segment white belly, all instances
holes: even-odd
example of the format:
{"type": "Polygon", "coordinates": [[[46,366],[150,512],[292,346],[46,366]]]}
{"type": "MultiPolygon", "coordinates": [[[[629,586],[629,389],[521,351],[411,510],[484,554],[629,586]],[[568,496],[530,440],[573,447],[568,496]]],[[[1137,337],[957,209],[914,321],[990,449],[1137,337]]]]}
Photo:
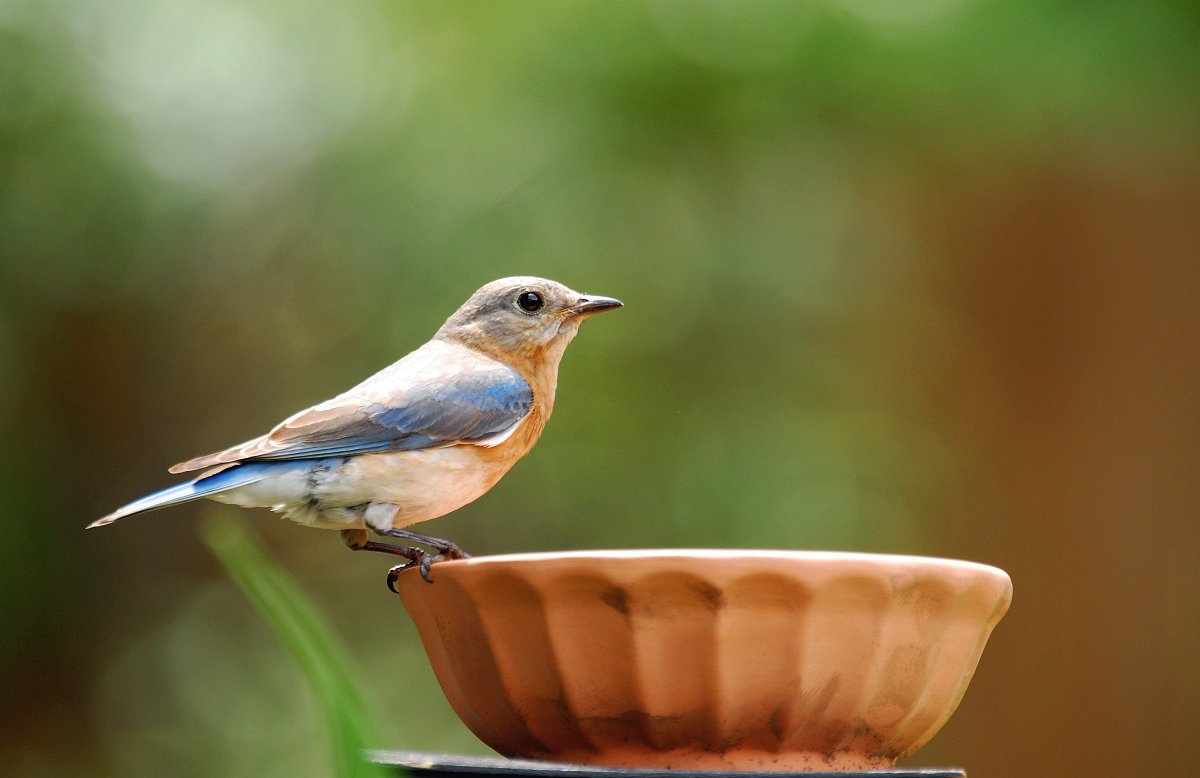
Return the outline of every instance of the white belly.
{"type": "Polygon", "coordinates": [[[362,511],[371,503],[385,503],[397,506],[393,527],[401,527],[450,513],[486,493],[509,468],[476,446],[452,446],[443,448],[361,455],[342,459],[279,463],[278,471],[258,482],[215,495],[212,499],[248,507],[269,507],[300,523],[327,528],[362,527],[362,511]]]}
{"type": "Polygon", "coordinates": [[[370,502],[395,504],[399,508],[392,526],[400,527],[445,515],[473,501],[488,491],[509,467],[501,468],[481,456],[481,450],[474,446],[453,446],[442,448],[361,456],[348,461],[337,478],[331,478],[326,499],[332,503],[354,504],[360,495],[370,495],[370,502]]]}

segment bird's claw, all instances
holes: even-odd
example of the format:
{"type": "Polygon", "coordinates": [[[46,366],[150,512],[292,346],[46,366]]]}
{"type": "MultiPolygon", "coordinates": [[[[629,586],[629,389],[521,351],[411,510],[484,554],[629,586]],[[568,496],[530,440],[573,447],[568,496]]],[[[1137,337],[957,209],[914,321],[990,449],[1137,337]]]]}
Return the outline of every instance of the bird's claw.
{"type": "Polygon", "coordinates": [[[421,558],[418,564],[419,571],[422,578],[428,583],[433,583],[430,574],[430,569],[434,562],[444,559],[444,556],[440,554],[436,556],[426,553],[421,558]]]}
{"type": "Polygon", "coordinates": [[[420,549],[412,549],[413,554],[406,563],[392,567],[387,574],[387,586],[394,593],[398,593],[395,584],[402,571],[413,567],[417,568],[422,578],[428,583],[433,583],[430,573],[431,567],[436,563],[449,560],[470,558],[470,555],[457,546],[452,546],[444,549],[439,549],[440,553],[435,555],[420,549]]]}
{"type": "Polygon", "coordinates": [[[444,561],[470,558],[469,554],[462,550],[457,544],[448,543],[437,548],[438,554],[433,555],[423,552],[417,561],[409,563],[408,567],[415,563],[418,567],[422,578],[428,583],[433,583],[429,572],[433,564],[444,561]]]}
{"type": "Polygon", "coordinates": [[[411,565],[411,563],[405,563],[407,564],[397,565],[389,569],[387,574],[386,581],[388,588],[394,593],[398,594],[398,591],[395,586],[396,581],[401,571],[405,569],[411,565]]]}
{"type": "Polygon", "coordinates": [[[408,568],[422,563],[423,558],[428,557],[428,552],[416,547],[400,546],[387,546],[389,552],[402,556],[409,561],[389,569],[386,580],[388,588],[394,593],[398,593],[395,583],[401,571],[408,568]]]}
{"type": "Polygon", "coordinates": [[[429,568],[435,559],[429,555],[425,553],[420,560],[416,560],[392,567],[388,570],[386,581],[388,588],[394,593],[399,593],[395,585],[401,572],[416,566],[418,568],[422,578],[428,583],[432,583],[432,580],[429,576],[429,568]]]}

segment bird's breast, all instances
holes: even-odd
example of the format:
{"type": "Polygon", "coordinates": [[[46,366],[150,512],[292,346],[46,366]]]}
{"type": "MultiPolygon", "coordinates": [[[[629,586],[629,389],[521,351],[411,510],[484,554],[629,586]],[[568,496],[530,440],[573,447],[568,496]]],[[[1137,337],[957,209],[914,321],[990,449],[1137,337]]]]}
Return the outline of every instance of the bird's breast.
{"type": "Polygon", "coordinates": [[[336,487],[322,498],[329,501],[354,500],[360,495],[370,495],[370,501],[390,503],[399,506],[393,525],[401,527],[447,514],[483,496],[523,456],[531,449],[544,426],[543,415],[531,413],[510,437],[496,446],[458,445],[413,451],[385,452],[354,457],[345,466],[346,471],[336,487]],[[333,493],[343,490],[345,494],[333,493]]]}
{"type": "Polygon", "coordinates": [[[355,504],[364,502],[391,503],[399,508],[393,524],[398,527],[444,515],[478,498],[494,485],[508,468],[499,467],[480,456],[478,447],[464,446],[452,446],[443,448],[361,455],[348,462],[341,477],[336,482],[328,484],[320,498],[323,503],[355,504]]]}

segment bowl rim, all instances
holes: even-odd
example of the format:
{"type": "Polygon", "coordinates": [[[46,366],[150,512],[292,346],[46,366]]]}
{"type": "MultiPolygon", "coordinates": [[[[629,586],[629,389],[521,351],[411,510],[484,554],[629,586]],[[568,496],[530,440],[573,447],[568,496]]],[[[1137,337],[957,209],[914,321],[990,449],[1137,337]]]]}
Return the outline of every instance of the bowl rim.
{"type": "Polygon", "coordinates": [[[998,567],[984,563],[944,557],[870,552],[826,550],[736,549],[701,548],[640,548],[526,552],[473,556],[468,558],[438,562],[437,569],[448,571],[457,568],[484,567],[519,564],[523,566],[564,561],[714,561],[755,559],[816,564],[852,563],[874,568],[901,567],[950,570],[1010,578],[1007,572],[998,567]]]}

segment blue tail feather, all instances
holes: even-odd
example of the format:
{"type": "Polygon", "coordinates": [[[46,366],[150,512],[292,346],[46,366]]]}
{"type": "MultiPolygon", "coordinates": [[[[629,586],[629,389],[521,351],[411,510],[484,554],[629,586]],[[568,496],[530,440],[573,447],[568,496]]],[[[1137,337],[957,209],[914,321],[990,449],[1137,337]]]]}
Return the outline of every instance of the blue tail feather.
{"type": "Polygon", "coordinates": [[[198,499],[259,481],[265,478],[271,466],[267,463],[238,464],[209,475],[203,475],[192,481],[166,488],[129,503],[116,511],[89,524],[87,528],[103,526],[128,516],[198,499]]]}

